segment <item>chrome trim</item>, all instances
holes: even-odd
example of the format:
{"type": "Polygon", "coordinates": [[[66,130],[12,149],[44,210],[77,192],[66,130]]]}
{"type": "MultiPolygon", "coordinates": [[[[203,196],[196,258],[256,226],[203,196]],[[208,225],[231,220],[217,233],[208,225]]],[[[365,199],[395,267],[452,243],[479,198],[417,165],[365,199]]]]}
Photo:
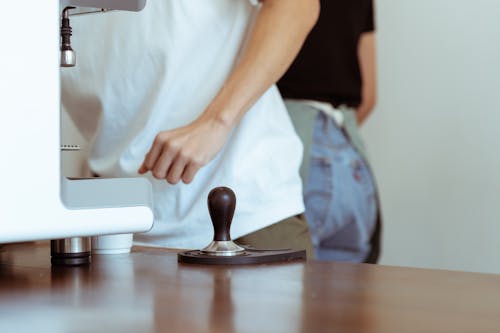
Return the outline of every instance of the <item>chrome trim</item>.
{"type": "Polygon", "coordinates": [[[72,238],[68,238],[55,240],[51,240],[51,254],[71,254],[89,252],[91,251],[91,237],[74,237],[72,238]]]}
{"type": "Polygon", "coordinates": [[[60,66],[63,67],[74,67],[76,64],[76,56],[73,50],[63,50],[62,52],[61,50],[61,55],[60,66]]]}
{"type": "Polygon", "coordinates": [[[244,253],[245,249],[239,246],[232,241],[212,241],[208,246],[200,251],[206,254],[217,256],[230,256],[239,255],[244,253]]]}

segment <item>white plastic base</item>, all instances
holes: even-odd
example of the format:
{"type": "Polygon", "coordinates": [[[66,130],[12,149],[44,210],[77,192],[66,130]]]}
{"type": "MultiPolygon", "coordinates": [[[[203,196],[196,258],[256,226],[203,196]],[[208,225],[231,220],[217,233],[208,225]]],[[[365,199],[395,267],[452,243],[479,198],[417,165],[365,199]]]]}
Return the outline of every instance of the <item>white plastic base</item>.
{"type": "Polygon", "coordinates": [[[133,234],[123,234],[109,235],[97,236],[92,238],[92,254],[101,255],[123,254],[130,253],[133,241],[133,234]]]}
{"type": "Polygon", "coordinates": [[[92,250],[92,254],[99,255],[105,255],[122,254],[126,254],[131,252],[131,249],[129,248],[125,248],[121,249],[107,249],[109,250],[103,249],[94,249],[92,250]]]}

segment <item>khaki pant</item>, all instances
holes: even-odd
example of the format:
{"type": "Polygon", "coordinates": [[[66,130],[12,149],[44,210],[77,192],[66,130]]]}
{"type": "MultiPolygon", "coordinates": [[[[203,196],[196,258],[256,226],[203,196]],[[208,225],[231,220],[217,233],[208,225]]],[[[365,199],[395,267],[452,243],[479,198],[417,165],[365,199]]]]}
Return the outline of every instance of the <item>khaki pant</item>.
{"type": "Polygon", "coordinates": [[[283,249],[306,250],[308,259],[314,258],[312,242],[307,222],[304,215],[302,214],[285,219],[272,225],[236,239],[235,242],[243,246],[248,246],[260,249],[283,249]]]}

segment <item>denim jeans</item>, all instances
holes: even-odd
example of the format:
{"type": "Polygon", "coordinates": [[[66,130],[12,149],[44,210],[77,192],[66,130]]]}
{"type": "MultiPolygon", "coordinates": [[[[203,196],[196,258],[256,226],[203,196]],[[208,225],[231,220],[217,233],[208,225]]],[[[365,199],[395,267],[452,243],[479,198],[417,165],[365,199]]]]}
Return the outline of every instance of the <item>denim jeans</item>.
{"type": "MultiPolygon", "coordinates": [[[[304,181],[304,197],[306,208],[305,214],[308,221],[315,252],[315,257],[320,260],[327,260],[357,262],[363,262],[371,250],[370,241],[377,221],[377,193],[371,171],[365,159],[354,146],[346,131],[342,128],[330,117],[326,116],[323,112],[316,112],[311,137],[301,139],[312,141],[305,145],[306,149],[304,159],[308,159],[307,174],[304,181]]],[[[291,105],[287,103],[292,119],[297,112],[311,112],[307,106],[297,110],[298,104],[291,105]]]]}

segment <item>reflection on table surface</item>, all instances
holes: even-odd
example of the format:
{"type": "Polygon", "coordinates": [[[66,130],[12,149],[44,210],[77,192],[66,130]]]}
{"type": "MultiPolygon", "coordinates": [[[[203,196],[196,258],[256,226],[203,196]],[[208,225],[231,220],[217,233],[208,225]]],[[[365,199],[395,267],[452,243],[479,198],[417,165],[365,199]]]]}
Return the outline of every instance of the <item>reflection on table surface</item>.
{"type": "Polygon", "coordinates": [[[207,266],[178,264],[175,251],[150,248],[135,248],[131,254],[94,256],[92,265],[79,267],[51,267],[48,243],[5,245],[0,253],[0,332],[227,332],[424,332],[500,332],[500,276],[481,274],[337,263],[303,262],[249,266],[207,266]]]}

